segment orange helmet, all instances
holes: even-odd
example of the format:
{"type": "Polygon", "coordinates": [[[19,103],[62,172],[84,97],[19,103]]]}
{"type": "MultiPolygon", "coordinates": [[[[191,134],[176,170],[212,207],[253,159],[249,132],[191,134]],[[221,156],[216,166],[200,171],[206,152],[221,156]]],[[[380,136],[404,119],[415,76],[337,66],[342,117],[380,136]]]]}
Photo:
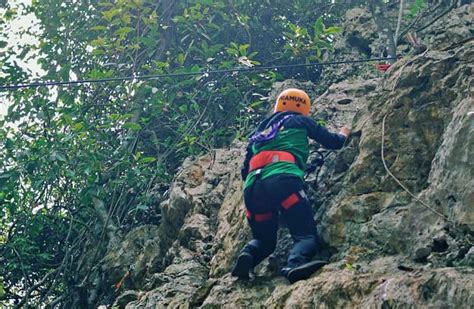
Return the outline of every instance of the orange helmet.
{"type": "Polygon", "coordinates": [[[310,99],[306,92],[298,89],[291,88],[283,91],[278,97],[274,108],[274,112],[287,111],[297,112],[306,116],[309,115],[311,103],[310,99]]]}

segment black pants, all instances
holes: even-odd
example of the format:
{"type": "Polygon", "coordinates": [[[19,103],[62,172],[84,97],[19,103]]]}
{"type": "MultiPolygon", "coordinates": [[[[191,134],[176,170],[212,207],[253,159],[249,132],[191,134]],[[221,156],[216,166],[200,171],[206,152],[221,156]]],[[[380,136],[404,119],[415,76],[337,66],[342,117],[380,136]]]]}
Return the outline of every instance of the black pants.
{"type": "Polygon", "coordinates": [[[244,195],[245,203],[247,210],[247,217],[252,231],[253,239],[244,247],[243,252],[249,252],[254,258],[254,267],[258,264],[275,250],[277,240],[278,220],[279,213],[284,217],[294,241],[294,245],[288,257],[288,267],[295,267],[310,261],[316,252],[316,225],[314,221],[312,210],[304,191],[304,185],[302,180],[296,176],[285,174],[281,174],[268,177],[264,180],[259,179],[250,187],[244,190],[244,195]]]}

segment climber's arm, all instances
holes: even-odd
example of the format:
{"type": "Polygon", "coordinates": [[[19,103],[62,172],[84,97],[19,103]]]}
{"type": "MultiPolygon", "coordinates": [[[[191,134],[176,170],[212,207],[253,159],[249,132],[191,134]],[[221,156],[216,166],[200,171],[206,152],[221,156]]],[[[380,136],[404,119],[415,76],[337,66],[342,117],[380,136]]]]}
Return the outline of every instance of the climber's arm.
{"type": "Polygon", "coordinates": [[[300,116],[298,117],[294,117],[299,126],[306,128],[309,137],[314,140],[321,144],[326,148],[331,149],[338,149],[342,148],[346,140],[350,133],[349,129],[343,127],[339,133],[332,133],[328,131],[325,127],[321,125],[311,118],[304,116],[300,116]]]}

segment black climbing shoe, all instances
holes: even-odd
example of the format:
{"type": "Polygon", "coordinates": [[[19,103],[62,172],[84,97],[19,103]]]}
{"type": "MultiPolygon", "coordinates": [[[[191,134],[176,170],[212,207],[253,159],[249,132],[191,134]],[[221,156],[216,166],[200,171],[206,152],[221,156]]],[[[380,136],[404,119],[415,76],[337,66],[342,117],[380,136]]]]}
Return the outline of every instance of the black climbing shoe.
{"type": "Polygon", "coordinates": [[[321,268],[329,262],[318,260],[314,261],[312,261],[294,268],[288,271],[286,276],[290,283],[292,284],[298,281],[303,280],[308,278],[315,272],[321,268]]]}
{"type": "Polygon", "coordinates": [[[292,270],[292,267],[285,267],[280,270],[282,276],[287,277],[289,271],[292,270]]]}
{"type": "Polygon", "coordinates": [[[240,279],[250,279],[250,271],[252,270],[253,266],[253,257],[250,253],[242,252],[238,257],[235,265],[232,271],[232,276],[237,277],[240,279]]]}

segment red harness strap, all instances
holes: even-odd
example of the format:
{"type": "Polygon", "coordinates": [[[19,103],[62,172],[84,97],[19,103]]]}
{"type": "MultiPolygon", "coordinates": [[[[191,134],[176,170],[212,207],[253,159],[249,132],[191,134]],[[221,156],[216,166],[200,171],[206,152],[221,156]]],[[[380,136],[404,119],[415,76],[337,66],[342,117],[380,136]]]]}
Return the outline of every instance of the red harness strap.
{"type": "Polygon", "coordinates": [[[249,172],[263,167],[268,164],[278,162],[284,161],[285,162],[296,163],[294,156],[290,152],[282,151],[262,151],[251,158],[249,165],[249,172]]]}
{"type": "Polygon", "coordinates": [[[283,200],[281,204],[283,208],[287,210],[298,203],[300,201],[300,197],[295,193],[294,193],[289,196],[289,197],[284,200],[283,200]]]}
{"type": "Polygon", "coordinates": [[[253,214],[248,210],[246,210],[246,217],[251,220],[252,220],[252,216],[256,222],[261,222],[270,220],[273,216],[272,212],[263,213],[257,214],[253,214]]]}
{"type": "MultiPolygon", "coordinates": [[[[267,221],[273,218],[273,213],[271,212],[262,213],[254,214],[252,213],[248,210],[246,210],[246,217],[250,220],[255,220],[256,222],[260,222],[267,221]]],[[[281,206],[286,210],[290,209],[292,207],[298,203],[301,199],[299,195],[296,193],[291,194],[291,195],[281,202],[281,206]]]]}

